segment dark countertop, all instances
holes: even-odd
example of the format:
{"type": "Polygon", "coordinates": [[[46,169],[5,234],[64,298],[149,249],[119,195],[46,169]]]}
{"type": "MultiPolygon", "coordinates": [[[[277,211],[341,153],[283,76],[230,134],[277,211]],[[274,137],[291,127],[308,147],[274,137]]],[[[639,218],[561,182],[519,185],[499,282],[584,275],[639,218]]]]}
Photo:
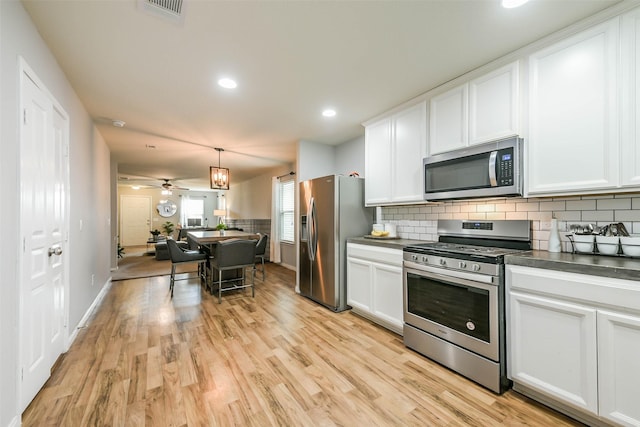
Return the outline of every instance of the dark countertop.
{"type": "Polygon", "coordinates": [[[509,265],[516,265],[553,270],[598,276],[640,281],[640,258],[633,258],[621,256],[614,256],[562,253],[553,253],[535,250],[515,255],[509,255],[505,256],[505,263],[509,265]]]}
{"type": "Polygon", "coordinates": [[[355,237],[347,239],[347,243],[354,243],[368,245],[385,247],[393,249],[402,249],[406,246],[410,245],[415,244],[427,243],[428,241],[417,240],[411,239],[404,239],[400,238],[396,239],[374,239],[362,237],[355,237]]]}

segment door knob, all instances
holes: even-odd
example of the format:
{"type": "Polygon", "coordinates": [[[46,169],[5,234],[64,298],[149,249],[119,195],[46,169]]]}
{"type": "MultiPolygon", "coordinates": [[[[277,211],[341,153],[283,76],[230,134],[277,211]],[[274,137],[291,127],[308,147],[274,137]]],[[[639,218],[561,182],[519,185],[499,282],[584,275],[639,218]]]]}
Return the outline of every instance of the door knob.
{"type": "Polygon", "coordinates": [[[49,248],[48,253],[49,257],[51,257],[53,255],[61,255],[62,253],[62,249],[60,246],[57,246],[49,248]]]}

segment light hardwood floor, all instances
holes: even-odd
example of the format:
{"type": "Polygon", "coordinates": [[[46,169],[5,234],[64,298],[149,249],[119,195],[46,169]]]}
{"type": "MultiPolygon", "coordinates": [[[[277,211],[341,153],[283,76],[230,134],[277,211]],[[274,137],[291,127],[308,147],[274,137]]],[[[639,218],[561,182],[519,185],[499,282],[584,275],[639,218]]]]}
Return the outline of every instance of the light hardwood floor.
{"type": "Polygon", "coordinates": [[[294,293],[295,275],[290,271],[269,263],[265,282],[256,279],[256,297],[251,299],[250,291],[225,294],[221,305],[194,281],[177,282],[173,301],[168,295],[168,276],[114,282],[106,297],[68,352],[57,365],[51,377],[23,415],[23,426],[268,426],[273,425],[286,426],[492,426],[496,425],[563,426],[579,424],[512,391],[498,396],[404,347],[400,337],[349,312],[336,314],[294,293]]]}

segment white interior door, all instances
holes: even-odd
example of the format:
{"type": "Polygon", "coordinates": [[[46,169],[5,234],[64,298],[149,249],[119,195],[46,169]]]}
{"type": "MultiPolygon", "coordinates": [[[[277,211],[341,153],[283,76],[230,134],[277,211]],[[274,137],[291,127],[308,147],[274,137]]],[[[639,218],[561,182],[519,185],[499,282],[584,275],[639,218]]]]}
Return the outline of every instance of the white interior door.
{"type": "Polygon", "coordinates": [[[151,205],[152,201],[150,196],[122,195],[120,201],[120,238],[121,246],[145,245],[150,236],[151,226],[151,205]]]}
{"type": "Polygon", "coordinates": [[[21,258],[20,353],[22,380],[20,402],[23,411],[49,377],[51,368],[59,355],[64,351],[65,295],[66,283],[64,258],[65,254],[66,193],[68,154],[68,118],[62,110],[54,107],[54,103],[45,90],[34,82],[25,70],[21,80],[22,121],[21,126],[21,195],[20,212],[23,247],[21,258]]]}

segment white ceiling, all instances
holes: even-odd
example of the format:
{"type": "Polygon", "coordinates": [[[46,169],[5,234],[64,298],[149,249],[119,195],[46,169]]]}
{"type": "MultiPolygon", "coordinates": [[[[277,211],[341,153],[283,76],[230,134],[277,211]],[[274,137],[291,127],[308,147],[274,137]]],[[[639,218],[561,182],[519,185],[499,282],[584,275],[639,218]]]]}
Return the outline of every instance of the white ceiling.
{"type": "Polygon", "coordinates": [[[296,141],[303,140],[335,145],[363,135],[362,122],[462,74],[618,2],[614,0],[534,0],[519,9],[502,9],[499,0],[387,1],[227,1],[185,0],[182,23],[147,12],[134,0],[24,0],[22,1],[110,148],[121,175],[172,179],[175,184],[193,189],[208,188],[208,167],[219,163],[214,147],[222,147],[221,164],[231,169],[232,182],[240,182],[295,161],[296,141]],[[216,81],[221,76],[232,76],[240,84],[234,92],[217,87],[216,81]],[[337,116],[327,120],[320,112],[329,105],[337,110],[337,116]],[[124,128],[112,127],[113,118],[127,122],[124,128]]]}

